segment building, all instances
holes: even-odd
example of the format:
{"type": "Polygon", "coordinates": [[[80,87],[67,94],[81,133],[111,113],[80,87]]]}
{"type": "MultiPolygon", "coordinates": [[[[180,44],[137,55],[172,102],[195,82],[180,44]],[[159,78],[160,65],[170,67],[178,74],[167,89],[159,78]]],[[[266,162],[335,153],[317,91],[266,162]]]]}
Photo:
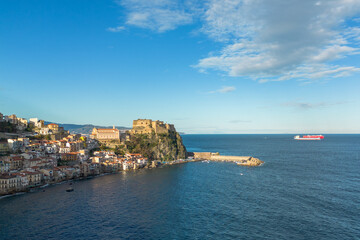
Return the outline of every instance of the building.
{"type": "Polygon", "coordinates": [[[76,161],[80,158],[78,157],[79,153],[77,152],[71,152],[67,153],[61,154],[61,160],[66,161],[76,161]]]}
{"type": "Polygon", "coordinates": [[[8,143],[6,140],[0,140],[0,155],[5,155],[9,153],[10,151],[8,143]]]}
{"type": "Polygon", "coordinates": [[[175,128],[173,124],[168,124],[158,120],[154,121],[150,119],[139,119],[133,121],[133,128],[129,131],[131,135],[132,134],[149,134],[153,133],[158,134],[165,134],[171,132],[176,132],[175,128]]]}
{"type": "Polygon", "coordinates": [[[22,188],[21,178],[15,175],[8,173],[4,174],[1,174],[0,177],[0,194],[6,194],[21,190],[22,188]]]}
{"type": "Polygon", "coordinates": [[[37,118],[30,118],[29,121],[29,123],[32,123],[35,127],[39,128],[43,128],[44,126],[44,120],[40,120],[37,118]]]}
{"type": "Polygon", "coordinates": [[[24,173],[28,180],[29,184],[29,186],[37,186],[41,184],[42,183],[43,175],[41,172],[35,171],[32,172],[28,171],[24,171],[21,173],[24,173]]]}
{"type": "Polygon", "coordinates": [[[92,138],[95,139],[100,140],[98,141],[105,140],[120,140],[120,132],[119,130],[115,128],[115,125],[112,129],[108,129],[94,128],[92,132],[92,138]]]}
{"type": "Polygon", "coordinates": [[[13,176],[15,176],[20,179],[20,189],[24,189],[29,185],[29,181],[26,175],[27,174],[25,174],[21,172],[15,172],[17,173],[12,173],[13,176]]]}
{"type": "Polygon", "coordinates": [[[47,127],[48,128],[53,132],[55,132],[53,133],[59,132],[59,125],[52,123],[50,124],[48,124],[47,127]]]}
{"type": "Polygon", "coordinates": [[[46,135],[51,134],[54,132],[48,128],[41,128],[40,131],[41,136],[42,135],[46,135]]]}
{"type": "Polygon", "coordinates": [[[5,116],[5,120],[8,122],[12,123],[13,124],[17,124],[18,123],[18,119],[16,115],[14,114],[13,114],[9,116],[5,116]]]}
{"type": "Polygon", "coordinates": [[[7,142],[8,140],[9,149],[13,152],[19,151],[24,145],[23,146],[23,142],[16,139],[8,139],[7,142]]]}
{"type": "Polygon", "coordinates": [[[21,142],[22,142],[23,146],[28,146],[30,143],[30,139],[28,138],[18,138],[17,140],[21,142]]]}
{"type": "Polygon", "coordinates": [[[5,173],[10,171],[10,163],[4,159],[0,159],[0,173],[5,173]]]}
{"type": "Polygon", "coordinates": [[[24,159],[21,155],[17,155],[15,156],[11,156],[8,162],[10,163],[10,170],[19,170],[23,168],[24,164],[24,159]]]}
{"type": "Polygon", "coordinates": [[[28,120],[24,118],[17,118],[18,124],[22,125],[26,127],[28,126],[28,120]]]}

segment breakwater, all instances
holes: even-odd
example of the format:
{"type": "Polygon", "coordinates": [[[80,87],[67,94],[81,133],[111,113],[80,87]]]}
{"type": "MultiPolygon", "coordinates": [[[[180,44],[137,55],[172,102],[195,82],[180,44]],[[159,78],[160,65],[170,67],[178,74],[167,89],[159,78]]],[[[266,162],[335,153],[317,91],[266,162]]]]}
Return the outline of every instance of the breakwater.
{"type": "Polygon", "coordinates": [[[194,152],[190,154],[195,159],[201,159],[213,161],[218,161],[235,162],[240,165],[247,166],[258,166],[265,162],[251,156],[231,156],[221,155],[217,152],[194,152]]]}

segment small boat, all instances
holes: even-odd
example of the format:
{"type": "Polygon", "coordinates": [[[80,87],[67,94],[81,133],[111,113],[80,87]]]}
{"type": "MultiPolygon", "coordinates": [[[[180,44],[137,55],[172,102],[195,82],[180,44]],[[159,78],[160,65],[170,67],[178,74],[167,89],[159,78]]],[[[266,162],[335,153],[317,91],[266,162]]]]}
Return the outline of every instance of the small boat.
{"type": "Polygon", "coordinates": [[[71,187],[70,186],[67,190],[66,188],[66,192],[71,192],[75,190],[71,187]]]}

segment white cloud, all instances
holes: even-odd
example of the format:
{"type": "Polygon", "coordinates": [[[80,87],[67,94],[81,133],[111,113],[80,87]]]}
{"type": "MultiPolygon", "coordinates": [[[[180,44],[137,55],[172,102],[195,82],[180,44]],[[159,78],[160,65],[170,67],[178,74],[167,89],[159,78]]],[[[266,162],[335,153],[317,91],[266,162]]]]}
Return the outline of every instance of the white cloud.
{"type": "Polygon", "coordinates": [[[223,87],[219,89],[214,91],[210,91],[209,93],[228,93],[236,90],[237,89],[233,86],[223,86],[223,87]]]}
{"type": "MultiPolygon", "coordinates": [[[[259,79],[258,82],[263,83],[274,81],[284,81],[292,79],[305,80],[312,80],[324,78],[333,78],[344,77],[356,72],[360,72],[360,68],[349,66],[342,67],[340,66],[331,66],[324,64],[314,64],[310,65],[302,65],[297,67],[293,70],[287,72],[278,77],[267,78],[259,79]]],[[[306,83],[310,83],[309,81],[306,83]]]]}
{"type": "Polygon", "coordinates": [[[281,105],[287,107],[292,107],[305,110],[316,108],[323,108],[331,106],[346,104],[348,102],[319,102],[315,103],[305,102],[299,102],[294,101],[290,102],[286,102],[281,105]]]}
{"type": "Polygon", "coordinates": [[[122,31],[126,29],[124,26],[119,26],[117,27],[111,27],[107,28],[107,31],[112,32],[118,32],[122,31]]]}
{"type": "Polygon", "coordinates": [[[360,14],[360,0],[329,0],[325,1],[311,0],[276,0],[272,1],[264,0],[208,0],[204,1],[176,0],[119,0],[120,5],[126,9],[126,17],[125,24],[160,32],[172,30],[180,26],[197,22],[201,24],[199,31],[205,34],[215,41],[224,43],[223,49],[199,60],[195,67],[202,72],[209,70],[219,71],[235,77],[243,76],[252,78],[260,82],[277,81],[283,81],[300,76],[304,78],[320,78],[326,76],[334,77],[349,74],[359,69],[354,66],[339,66],[331,64],[335,60],[359,53],[360,37],[360,27],[349,27],[346,21],[352,21],[356,25],[358,18],[350,19],[360,14]]]}
{"type": "Polygon", "coordinates": [[[360,32],[358,28],[344,29],[344,20],[360,12],[360,1],[343,0],[319,1],[301,1],[291,0],[287,1],[245,0],[228,0],[223,4],[217,0],[211,0],[205,14],[205,23],[202,30],[216,40],[228,42],[226,46],[217,54],[199,60],[197,67],[202,70],[210,69],[222,71],[231,76],[247,76],[257,80],[262,83],[269,81],[278,81],[285,80],[300,76],[304,78],[318,78],[336,73],[333,77],[348,74],[359,69],[355,67],[342,67],[330,65],[329,62],[347,55],[358,53],[358,48],[349,45],[350,38],[360,37],[360,32]],[[322,69],[315,70],[320,64],[322,69]]]}
{"type": "Polygon", "coordinates": [[[324,62],[342,57],[343,56],[348,53],[354,53],[358,49],[347,46],[331,45],[321,51],[317,55],[313,56],[312,60],[316,62],[324,62]]]}
{"type": "Polygon", "coordinates": [[[127,9],[127,15],[126,24],[149,29],[159,32],[163,32],[177,28],[179,26],[189,24],[193,21],[193,15],[189,12],[185,6],[181,4],[176,1],[168,0],[123,0],[119,1],[120,5],[127,9]]]}

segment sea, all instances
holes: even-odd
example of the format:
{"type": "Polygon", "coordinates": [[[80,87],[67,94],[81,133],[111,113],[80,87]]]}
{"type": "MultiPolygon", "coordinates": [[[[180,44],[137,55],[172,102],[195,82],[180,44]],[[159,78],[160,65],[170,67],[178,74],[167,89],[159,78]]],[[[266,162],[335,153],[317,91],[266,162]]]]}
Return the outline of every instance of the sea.
{"type": "Polygon", "coordinates": [[[246,167],[224,162],[197,162],[181,164],[154,169],[123,172],[74,182],[74,192],[66,192],[69,183],[54,185],[34,192],[0,199],[0,239],[202,239],[360,239],[360,135],[345,135],[327,134],[322,141],[293,141],[293,135],[182,135],[187,151],[205,151],[218,152],[223,155],[254,156],[266,162],[261,167],[246,167]]]}

